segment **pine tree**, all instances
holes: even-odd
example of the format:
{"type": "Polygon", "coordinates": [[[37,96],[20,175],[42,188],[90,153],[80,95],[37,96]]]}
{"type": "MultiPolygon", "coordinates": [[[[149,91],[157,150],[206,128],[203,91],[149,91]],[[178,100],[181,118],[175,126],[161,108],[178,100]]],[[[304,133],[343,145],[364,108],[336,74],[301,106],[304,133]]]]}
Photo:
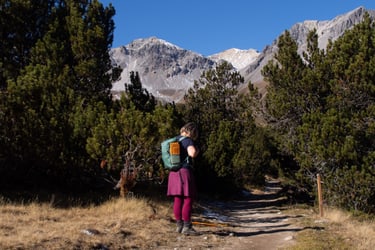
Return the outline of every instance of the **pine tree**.
{"type": "Polygon", "coordinates": [[[69,12],[66,19],[66,26],[69,37],[71,51],[67,51],[70,57],[68,62],[70,66],[70,72],[74,78],[74,85],[70,86],[77,92],[86,98],[92,98],[96,100],[108,100],[111,83],[111,77],[108,72],[111,70],[111,64],[108,53],[113,40],[114,23],[112,17],[116,14],[112,6],[104,9],[101,3],[97,0],[93,0],[88,4],[77,3],[76,1],[68,1],[67,8],[69,12]]]}
{"type": "Polygon", "coordinates": [[[126,162],[126,156],[131,151],[131,156],[130,160],[132,169],[136,170],[138,175],[137,179],[149,180],[151,178],[164,178],[163,166],[161,165],[160,150],[160,141],[177,133],[179,127],[175,126],[176,122],[173,110],[171,106],[165,106],[157,105],[153,112],[144,112],[136,108],[134,104],[130,103],[123,96],[118,102],[116,108],[107,113],[103,113],[99,119],[99,123],[93,128],[93,134],[87,139],[87,150],[91,157],[98,160],[105,159],[107,162],[107,171],[118,174],[124,166],[126,162]]]}
{"type": "Polygon", "coordinates": [[[56,0],[41,0],[37,1],[23,0],[2,0],[0,3],[0,36],[2,40],[0,44],[0,90],[6,89],[7,85],[7,80],[15,80],[25,66],[28,65],[30,57],[30,51],[35,44],[45,33],[48,26],[51,10],[56,0]]]}
{"type": "MultiPolygon", "coordinates": [[[[374,194],[374,147],[375,139],[374,128],[375,86],[374,82],[375,42],[374,24],[367,13],[364,20],[346,33],[328,48],[326,59],[327,69],[331,77],[329,84],[331,94],[326,97],[326,105],[321,111],[306,115],[304,126],[300,129],[304,134],[305,143],[301,142],[302,147],[309,150],[308,155],[310,159],[314,159],[320,164],[315,164],[315,169],[303,164],[304,169],[312,173],[319,171],[325,175],[327,188],[327,195],[331,203],[347,208],[369,212],[375,211],[374,194]]],[[[300,159],[306,157],[301,154],[300,159]]]]}
{"type": "Polygon", "coordinates": [[[293,133],[296,126],[300,124],[301,118],[304,112],[306,112],[305,97],[306,96],[305,87],[303,80],[306,67],[301,57],[298,53],[298,47],[296,42],[292,38],[288,30],[278,38],[278,46],[279,50],[275,57],[274,61],[271,61],[263,68],[262,73],[269,84],[267,91],[266,105],[267,111],[267,118],[269,122],[277,122],[274,126],[275,128],[293,133]]]}
{"type": "Polygon", "coordinates": [[[71,175],[85,169],[90,160],[85,150],[86,140],[90,133],[90,127],[95,125],[95,112],[102,109],[102,103],[109,104],[111,100],[109,93],[111,84],[110,63],[108,51],[112,41],[114,25],[112,19],[114,12],[112,7],[104,8],[97,0],[88,2],[64,1],[55,1],[49,15],[48,29],[31,49],[27,65],[16,80],[10,81],[5,96],[7,108],[3,116],[8,117],[4,123],[5,130],[1,130],[6,139],[10,134],[15,139],[9,140],[5,139],[8,155],[18,166],[29,169],[30,173],[35,174],[47,173],[66,183],[73,179],[71,175]],[[71,176],[65,180],[63,176],[71,176]]]}
{"type": "Polygon", "coordinates": [[[276,58],[278,64],[270,64],[265,67],[263,72],[270,82],[269,93],[266,97],[272,128],[276,128],[280,136],[280,149],[287,148],[300,167],[295,176],[311,191],[316,181],[316,174],[320,173],[325,180],[327,202],[347,208],[370,212],[374,211],[374,155],[374,85],[374,23],[366,14],[363,22],[357,25],[334,42],[330,42],[325,52],[318,49],[315,31],[309,34],[307,50],[300,59],[296,49],[296,44],[290,38],[288,32],[279,39],[279,53],[276,58]]]}
{"type": "Polygon", "coordinates": [[[260,129],[256,128],[254,120],[251,114],[253,109],[248,104],[253,102],[250,95],[243,95],[238,93],[238,88],[244,81],[243,77],[234,70],[230,64],[225,62],[218,65],[214,69],[204,72],[199,80],[195,82],[194,87],[190,89],[185,97],[186,120],[195,121],[201,127],[200,140],[200,146],[202,150],[202,156],[197,163],[201,166],[197,170],[199,176],[204,176],[204,181],[207,181],[207,176],[211,177],[212,185],[223,191],[232,187],[240,187],[249,181],[261,183],[265,180],[263,175],[267,170],[266,163],[268,160],[265,155],[269,155],[267,147],[261,146],[266,140],[260,129]],[[262,150],[258,153],[256,149],[262,150]],[[248,143],[252,143],[251,147],[248,143]]]}
{"type": "Polygon", "coordinates": [[[238,92],[237,87],[244,82],[243,77],[237,72],[233,70],[232,65],[226,62],[220,64],[214,69],[208,70],[201,75],[200,79],[194,82],[193,88],[189,89],[185,99],[187,110],[187,120],[196,121],[200,126],[203,131],[213,131],[218,127],[219,121],[226,120],[234,120],[237,114],[236,110],[238,102],[236,102],[238,92]]]}
{"type": "Polygon", "coordinates": [[[138,72],[132,72],[134,71],[130,72],[130,84],[125,84],[125,91],[129,97],[131,102],[134,104],[137,109],[142,111],[149,112],[153,111],[154,110],[156,105],[156,101],[153,95],[148,93],[147,89],[143,88],[142,85],[138,72]]]}

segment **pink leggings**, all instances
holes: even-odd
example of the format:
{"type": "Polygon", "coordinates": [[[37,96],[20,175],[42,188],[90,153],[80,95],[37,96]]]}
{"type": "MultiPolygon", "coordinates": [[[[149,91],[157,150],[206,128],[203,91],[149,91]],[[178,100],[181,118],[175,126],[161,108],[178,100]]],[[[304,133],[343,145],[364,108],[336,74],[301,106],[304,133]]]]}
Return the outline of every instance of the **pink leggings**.
{"type": "Polygon", "coordinates": [[[193,200],[192,199],[191,197],[178,196],[174,196],[174,204],[173,209],[174,215],[176,220],[191,221],[192,205],[193,200]]]}

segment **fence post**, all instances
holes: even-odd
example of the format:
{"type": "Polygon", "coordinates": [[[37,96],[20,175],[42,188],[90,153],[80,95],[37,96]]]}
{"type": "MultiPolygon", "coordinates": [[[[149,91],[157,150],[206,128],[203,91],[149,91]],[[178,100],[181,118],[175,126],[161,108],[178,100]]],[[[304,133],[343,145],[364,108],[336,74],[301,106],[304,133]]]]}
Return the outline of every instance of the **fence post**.
{"type": "Polygon", "coordinates": [[[322,187],[322,183],[320,174],[317,174],[317,181],[318,191],[319,207],[319,213],[322,218],[324,214],[323,211],[323,202],[322,187]]]}

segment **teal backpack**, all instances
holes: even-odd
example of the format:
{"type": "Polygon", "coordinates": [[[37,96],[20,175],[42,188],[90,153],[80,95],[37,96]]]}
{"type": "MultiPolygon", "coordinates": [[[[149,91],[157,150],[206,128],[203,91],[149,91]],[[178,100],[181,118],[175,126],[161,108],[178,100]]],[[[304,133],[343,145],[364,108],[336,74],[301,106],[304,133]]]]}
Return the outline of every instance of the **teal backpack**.
{"type": "Polygon", "coordinates": [[[164,140],[161,144],[161,154],[163,163],[165,168],[170,170],[173,171],[177,171],[180,169],[183,162],[180,158],[180,151],[181,147],[180,142],[186,138],[187,137],[182,137],[177,136],[164,140]]]}

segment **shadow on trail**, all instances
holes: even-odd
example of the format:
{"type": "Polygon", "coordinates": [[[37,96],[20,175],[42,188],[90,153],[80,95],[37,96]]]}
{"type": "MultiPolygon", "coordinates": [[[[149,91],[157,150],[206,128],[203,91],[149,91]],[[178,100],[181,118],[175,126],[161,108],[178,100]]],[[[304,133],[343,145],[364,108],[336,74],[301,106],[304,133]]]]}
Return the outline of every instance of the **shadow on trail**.
{"type": "Polygon", "coordinates": [[[283,232],[298,232],[309,229],[318,231],[323,230],[324,230],[324,227],[304,227],[300,228],[284,229],[265,230],[261,230],[254,232],[241,232],[231,231],[221,230],[214,232],[212,231],[211,233],[215,235],[222,236],[226,236],[243,237],[247,237],[260,235],[267,234],[271,234],[283,232]]]}
{"type": "Polygon", "coordinates": [[[290,220],[303,217],[303,215],[286,215],[281,212],[287,208],[281,206],[287,202],[287,197],[281,195],[280,182],[268,182],[263,192],[243,192],[242,195],[235,200],[223,202],[213,201],[202,204],[203,210],[202,215],[196,220],[209,221],[216,230],[209,230],[205,232],[221,236],[247,237],[261,235],[268,235],[286,232],[299,232],[303,230],[323,230],[323,227],[300,227],[292,225],[290,220]]]}

